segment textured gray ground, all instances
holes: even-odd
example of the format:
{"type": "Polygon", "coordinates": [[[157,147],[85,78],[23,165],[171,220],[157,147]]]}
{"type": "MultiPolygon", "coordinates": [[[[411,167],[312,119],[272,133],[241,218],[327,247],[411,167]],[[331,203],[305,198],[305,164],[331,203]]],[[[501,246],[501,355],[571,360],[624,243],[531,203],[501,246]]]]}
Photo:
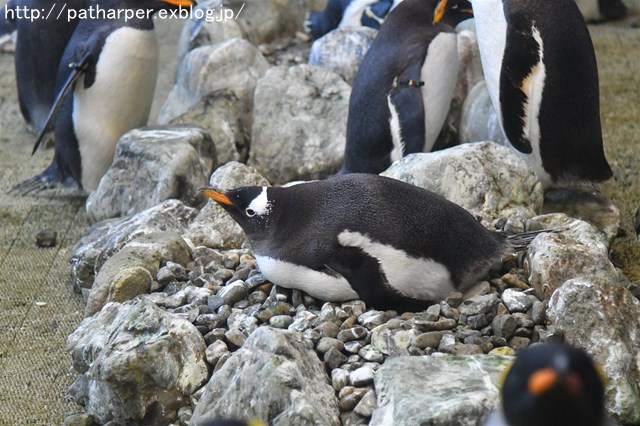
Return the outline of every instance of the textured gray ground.
{"type": "MultiPolygon", "coordinates": [[[[68,259],[72,246],[87,227],[82,201],[74,200],[12,197],[5,193],[9,188],[45,168],[53,154],[53,150],[41,151],[33,157],[29,156],[35,136],[26,130],[19,112],[16,98],[12,55],[0,55],[0,425],[39,424],[59,424],[65,416],[80,409],[66,400],[67,388],[74,380],[69,358],[64,349],[66,337],[82,320],[82,301],[70,288],[68,259]],[[44,249],[35,247],[35,235],[46,227],[58,231],[57,247],[44,249]]],[[[619,24],[591,27],[598,54],[601,79],[602,114],[607,154],[618,179],[603,186],[604,191],[622,210],[624,227],[630,234],[616,244],[617,256],[625,261],[625,270],[633,279],[640,280],[640,250],[632,230],[632,214],[640,204],[638,161],[640,157],[640,30],[619,24]]],[[[160,34],[164,70],[157,97],[161,101],[168,91],[173,69],[173,50],[177,41],[177,25],[162,23],[160,34]]]]}

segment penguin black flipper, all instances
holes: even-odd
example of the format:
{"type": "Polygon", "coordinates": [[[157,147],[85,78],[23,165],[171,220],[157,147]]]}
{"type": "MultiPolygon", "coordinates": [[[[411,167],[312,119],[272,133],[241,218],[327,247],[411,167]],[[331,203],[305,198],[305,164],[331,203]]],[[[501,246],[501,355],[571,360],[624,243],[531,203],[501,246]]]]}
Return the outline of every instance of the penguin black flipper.
{"type": "Polygon", "coordinates": [[[402,312],[409,311],[420,312],[434,303],[423,300],[410,299],[401,295],[391,287],[390,287],[377,259],[355,247],[340,247],[330,261],[325,264],[327,269],[344,277],[353,289],[368,307],[375,306],[382,306],[402,312]]]}
{"type": "Polygon", "coordinates": [[[397,115],[399,127],[399,135],[394,134],[392,123],[392,136],[395,147],[397,137],[402,141],[403,147],[400,158],[405,155],[413,153],[422,152],[424,148],[426,136],[425,126],[417,126],[414,124],[423,121],[425,117],[423,96],[420,78],[422,64],[421,57],[414,56],[411,64],[397,77],[395,86],[390,93],[390,101],[394,108],[397,115]]]}
{"type": "MultiPolygon", "coordinates": [[[[39,134],[32,151],[32,156],[37,150],[48,131],[52,129],[52,124],[58,110],[62,104],[64,99],[75,86],[75,83],[83,73],[92,72],[96,72],[90,65],[95,63],[95,57],[101,46],[97,38],[94,38],[92,43],[88,45],[79,61],[69,64],[68,76],[60,89],[42,129],[39,134]]],[[[96,76],[90,76],[91,82],[96,76]]]]}
{"type": "Polygon", "coordinates": [[[535,87],[535,73],[539,71],[538,65],[540,61],[539,51],[540,47],[533,34],[531,26],[526,24],[526,20],[514,16],[508,24],[505,50],[502,64],[500,80],[500,103],[503,128],[510,143],[520,152],[529,154],[533,151],[531,143],[524,133],[527,126],[530,99],[536,90],[542,91],[542,87],[535,87]]]}

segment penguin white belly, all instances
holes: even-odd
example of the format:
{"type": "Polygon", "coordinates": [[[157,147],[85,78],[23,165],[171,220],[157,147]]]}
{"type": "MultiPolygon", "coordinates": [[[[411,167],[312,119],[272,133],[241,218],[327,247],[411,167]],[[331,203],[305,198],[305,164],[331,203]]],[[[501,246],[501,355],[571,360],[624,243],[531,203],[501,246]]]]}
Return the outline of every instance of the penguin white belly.
{"type": "Polygon", "coordinates": [[[340,28],[347,27],[358,27],[362,26],[361,22],[362,16],[366,7],[372,4],[376,3],[377,0],[353,0],[347,7],[344,12],[342,19],[339,25],[340,28]]]}
{"type": "Polygon", "coordinates": [[[407,297],[426,300],[444,300],[452,291],[456,290],[449,271],[445,266],[430,259],[413,257],[401,250],[372,240],[367,236],[357,232],[346,230],[337,235],[340,244],[346,247],[357,247],[369,255],[377,259],[390,287],[407,297]]]}
{"type": "Polygon", "coordinates": [[[359,298],[358,294],[353,290],[347,280],[341,276],[333,276],[299,265],[266,256],[262,256],[254,253],[258,265],[260,270],[267,279],[277,285],[287,288],[299,289],[318,299],[329,301],[345,301],[359,298]]]}
{"type": "Polygon", "coordinates": [[[158,66],[158,46],[154,30],[141,30],[125,27],[112,32],[107,38],[96,65],[95,81],[92,86],[85,90],[83,77],[78,82],[74,91],[73,121],[82,163],[82,184],[85,190],[92,191],[96,189],[100,180],[112,162],[118,139],[129,130],[146,125],[155,89],[158,66]]]}
{"type": "Polygon", "coordinates": [[[501,114],[499,105],[500,93],[500,78],[504,53],[506,45],[507,24],[502,2],[502,0],[478,0],[473,2],[474,18],[483,71],[488,90],[493,104],[502,122],[501,114]]]}
{"type": "Polygon", "coordinates": [[[545,83],[546,73],[544,62],[544,45],[539,30],[534,26],[532,26],[532,34],[539,47],[539,62],[532,68],[530,73],[524,80],[521,87],[522,92],[526,95],[527,99],[524,108],[524,123],[523,132],[531,144],[532,148],[531,154],[525,154],[517,151],[524,159],[535,171],[541,182],[546,187],[552,183],[551,177],[543,168],[540,151],[540,134],[539,115],[545,83]]]}
{"type": "Polygon", "coordinates": [[[457,49],[457,38],[455,33],[441,32],[433,39],[428,48],[427,54],[421,70],[421,78],[426,84],[421,88],[424,102],[425,122],[425,143],[423,151],[427,152],[431,151],[447,117],[457,79],[459,64],[457,49]]]}

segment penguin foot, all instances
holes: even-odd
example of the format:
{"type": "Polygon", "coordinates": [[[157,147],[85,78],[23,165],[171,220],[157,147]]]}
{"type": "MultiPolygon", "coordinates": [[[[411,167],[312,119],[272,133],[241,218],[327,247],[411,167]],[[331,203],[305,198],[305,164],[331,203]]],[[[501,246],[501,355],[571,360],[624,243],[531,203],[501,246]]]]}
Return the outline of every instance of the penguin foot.
{"type": "Polygon", "coordinates": [[[53,197],[67,197],[71,198],[82,197],[86,197],[86,192],[74,182],[60,182],[45,174],[41,174],[27,180],[15,186],[8,191],[9,195],[25,196],[30,195],[34,196],[53,197]]]}

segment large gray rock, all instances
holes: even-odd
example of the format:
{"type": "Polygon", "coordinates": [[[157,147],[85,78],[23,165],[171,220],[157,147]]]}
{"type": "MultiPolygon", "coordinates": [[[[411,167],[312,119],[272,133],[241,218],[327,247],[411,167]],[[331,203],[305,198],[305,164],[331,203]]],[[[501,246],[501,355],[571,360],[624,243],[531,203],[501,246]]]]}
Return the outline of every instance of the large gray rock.
{"type": "Polygon", "coordinates": [[[179,408],[189,405],[189,397],[206,381],[208,374],[205,358],[205,345],[203,337],[191,323],[159,308],[155,304],[140,300],[123,304],[111,303],[96,316],[85,319],[67,339],[67,349],[73,361],[73,366],[80,376],[72,388],[76,400],[102,425],[111,420],[123,425],[146,424],[167,424],[176,419],[179,408]]]}
{"type": "Polygon", "coordinates": [[[357,72],[362,61],[377,34],[377,30],[367,27],[351,27],[336,29],[315,40],[311,47],[308,63],[314,65],[329,69],[343,77],[346,82],[352,85],[357,72]]]}
{"type": "Polygon", "coordinates": [[[584,349],[591,354],[604,370],[608,379],[606,386],[606,406],[619,422],[626,424],[640,424],[640,302],[620,285],[595,279],[581,278],[567,281],[552,295],[547,312],[550,322],[563,331],[566,341],[571,344],[584,349]]]}
{"type": "Polygon", "coordinates": [[[324,178],[338,170],[343,158],[350,87],[341,77],[326,69],[303,64],[289,68],[285,66],[275,67],[269,70],[258,82],[255,93],[254,111],[252,133],[252,143],[249,164],[258,170],[272,183],[283,183],[296,180],[307,180],[324,178]]]}
{"type": "Polygon", "coordinates": [[[226,0],[225,5],[236,12],[236,19],[248,39],[257,45],[270,42],[278,38],[292,36],[298,31],[302,31],[307,9],[307,0],[226,0]]]}
{"type": "Polygon", "coordinates": [[[397,357],[387,360],[377,372],[375,379],[375,389],[378,401],[370,424],[377,425],[411,426],[416,425],[447,426],[455,425],[462,426],[480,425],[499,400],[499,383],[501,373],[511,361],[509,357],[478,355],[458,357],[454,356],[422,357],[397,357]]]}
{"type": "MultiPolygon", "coordinates": [[[[184,237],[195,246],[204,246],[212,248],[239,248],[247,241],[242,229],[223,208],[213,201],[209,201],[207,205],[203,208],[189,227],[184,237]]],[[[230,162],[216,170],[211,177],[209,185],[222,190],[228,190],[245,186],[268,186],[269,182],[255,170],[243,164],[235,162],[230,162]]]]}
{"type": "Polygon", "coordinates": [[[87,235],[80,239],[74,248],[71,257],[71,273],[74,289],[79,292],[83,289],[88,289],[92,287],[96,273],[100,270],[103,264],[126,244],[134,238],[159,232],[170,232],[182,234],[186,231],[188,224],[196,217],[198,210],[184,205],[180,200],[166,200],[160,204],[130,217],[122,219],[113,219],[97,223],[91,226],[87,235]]]}
{"type": "Polygon", "coordinates": [[[146,294],[150,292],[152,283],[157,277],[157,273],[161,263],[165,261],[171,261],[185,266],[191,259],[191,250],[184,240],[178,234],[170,232],[162,232],[153,234],[143,235],[133,239],[105,262],[96,276],[94,284],[91,288],[85,309],[85,316],[90,316],[96,313],[108,302],[123,302],[131,299],[140,294],[146,294]]]}
{"type": "Polygon", "coordinates": [[[490,142],[481,143],[467,144],[436,152],[412,154],[395,163],[381,175],[397,179],[432,191],[465,208],[473,214],[482,218],[483,224],[488,225],[493,220],[499,217],[517,216],[529,218],[542,208],[543,194],[542,187],[535,174],[519,156],[509,149],[490,142]]]}
{"type": "Polygon", "coordinates": [[[180,124],[190,124],[199,126],[208,132],[215,146],[218,166],[233,161],[245,162],[248,156],[247,130],[244,126],[241,108],[238,98],[232,93],[226,90],[221,90],[207,95],[181,115],[171,120],[169,124],[173,125],[180,124]]]}
{"type": "Polygon", "coordinates": [[[234,353],[219,370],[214,373],[205,388],[202,396],[193,414],[191,424],[197,425],[208,420],[220,417],[245,418],[256,418],[275,426],[295,425],[340,425],[338,402],[323,365],[310,344],[305,341],[300,333],[292,332],[265,327],[259,327],[247,340],[241,349],[234,353]]]}
{"type": "Polygon", "coordinates": [[[152,127],[133,130],[125,134],[118,143],[113,162],[97,188],[87,199],[86,208],[90,220],[95,222],[111,218],[129,216],[154,206],[168,199],[179,199],[192,206],[200,197],[196,189],[206,183],[216,163],[215,147],[210,137],[203,129],[193,126],[174,126],[172,127],[152,127]]]}
{"type": "Polygon", "coordinates": [[[528,259],[530,272],[529,283],[534,289],[538,298],[546,299],[567,280],[581,277],[599,279],[609,282],[619,282],[620,278],[616,269],[609,259],[606,236],[586,222],[577,219],[573,219],[560,213],[537,216],[535,220],[547,229],[557,230],[557,232],[540,234],[530,243],[528,251],[528,259]]]}
{"type": "Polygon", "coordinates": [[[158,122],[163,124],[185,113],[205,96],[213,92],[221,90],[228,90],[239,99],[246,126],[249,126],[253,99],[253,94],[257,79],[261,77],[270,66],[259,50],[247,40],[235,38],[215,45],[204,46],[191,50],[185,57],[179,67],[176,82],[158,116],[158,122]]]}
{"type": "Polygon", "coordinates": [[[212,45],[226,41],[235,38],[244,38],[243,33],[238,23],[235,19],[223,19],[233,13],[235,17],[235,12],[223,6],[221,0],[206,0],[204,1],[199,1],[197,6],[193,8],[190,18],[186,20],[182,30],[178,44],[178,64],[180,64],[188,52],[198,47],[212,45]]]}
{"type": "Polygon", "coordinates": [[[467,143],[488,140],[499,144],[506,147],[511,147],[502,128],[499,117],[491,102],[486,83],[482,80],[474,85],[468,94],[464,102],[460,119],[459,134],[459,139],[460,143],[467,143]]]}

